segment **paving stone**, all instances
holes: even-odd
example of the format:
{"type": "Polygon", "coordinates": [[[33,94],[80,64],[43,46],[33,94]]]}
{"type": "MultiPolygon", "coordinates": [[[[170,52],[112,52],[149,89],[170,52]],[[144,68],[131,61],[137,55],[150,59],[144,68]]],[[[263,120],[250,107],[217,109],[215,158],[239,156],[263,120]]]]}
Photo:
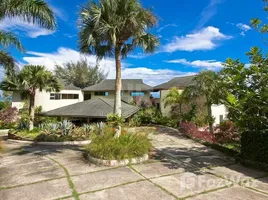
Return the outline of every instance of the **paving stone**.
{"type": "Polygon", "coordinates": [[[177,173],[181,173],[186,171],[187,170],[191,170],[191,167],[186,165],[183,163],[179,161],[172,160],[168,160],[167,162],[145,163],[146,164],[133,165],[132,167],[140,173],[147,178],[159,177],[159,176],[177,173]]]}
{"type": "Polygon", "coordinates": [[[91,163],[89,161],[85,162],[81,161],[82,162],[71,163],[66,165],[66,164],[64,165],[67,170],[68,170],[70,175],[78,175],[87,173],[92,172],[108,169],[109,169],[109,167],[103,166],[98,166],[91,163]]]}
{"type": "Polygon", "coordinates": [[[0,190],[0,195],[1,199],[6,200],[48,200],[53,199],[60,198],[71,195],[72,193],[71,189],[69,187],[68,182],[66,178],[62,179],[61,179],[44,182],[34,184],[30,185],[26,185],[21,187],[0,190]]]}
{"type": "Polygon", "coordinates": [[[37,171],[21,174],[5,176],[6,177],[0,177],[0,187],[8,187],[25,184],[36,182],[44,180],[53,179],[62,177],[66,176],[66,175],[63,169],[59,167],[53,167],[51,168],[39,171],[37,171]]]}
{"type": "Polygon", "coordinates": [[[237,165],[231,165],[223,167],[217,167],[210,169],[205,169],[205,171],[223,177],[236,183],[243,181],[249,180],[253,178],[262,177],[267,173],[264,172],[255,170],[244,167],[240,165],[236,164],[237,165]]]}
{"type": "Polygon", "coordinates": [[[12,176],[21,175],[26,173],[30,173],[34,172],[41,171],[58,166],[58,164],[48,160],[43,160],[45,161],[41,161],[35,162],[22,164],[12,165],[5,165],[5,167],[0,167],[0,171],[1,177],[2,178],[12,175],[12,176]]]}
{"type": "Polygon", "coordinates": [[[139,182],[126,185],[110,189],[97,192],[88,194],[85,194],[80,196],[80,200],[108,200],[106,199],[113,200],[123,199],[134,200],[163,200],[161,199],[170,200],[174,200],[174,197],[171,196],[162,190],[151,183],[147,181],[141,181],[143,182],[139,182]]]}
{"type": "Polygon", "coordinates": [[[158,147],[157,148],[158,150],[170,156],[178,159],[185,158],[194,157],[204,155],[212,155],[212,153],[206,148],[192,148],[186,147],[182,145],[172,146],[168,145],[170,146],[158,147]]]}
{"type": "Polygon", "coordinates": [[[45,157],[31,155],[27,154],[28,155],[16,155],[5,157],[0,161],[0,167],[4,166],[17,165],[22,165],[34,163],[45,161],[48,159],[43,158],[45,157]]]}
{"type": "Polygon", "coordinates": [[[264,178],[262,178],[255,180],[254,180],[250,183],[247,184],[249,185],[245,185],[251,188],[253,188],[266,193],[268,194],[268,177],[264,178]]]}
{"type": "Polygon", "coordinates": [[[196,197],[188,198],[186,199],[189,200],[230,200],[228,199],[235,200],[266,200],[268,199],[268,195],[262,194],[258,192],[256,192],[252,190],[241,187],[232,187],[230,188],[222,189],[217,191],[206,193],[208,194],[197,195],[196,197]]]}
{"type": "Polygon", "coordinates": [[[168,191],[175,195],[179,198],[183,198],[188,196],[191,195],[197,194],[202,192],[214,189],[223,187],[231,184],[231,182],[225,180],[206,173],[200,173],[198,174],[186,172],[186,173],[179,174],[168,176],[152,179],[153,182],[159,185],[164,188],[168,191]]]}
{"type": "Polygon", "coordinates": [[[79,193],[93,191],[122,184],[139,180],[143,178],[129,168],[127,167],[123,167],[125,168],[119,168],[107,170],[108,171],[95,172],[88,174],[76,176],[73,176],[72,179],[79,193]]]}
{"type": "Polygon", "coordinates": [[[188,158],[181,160],[184,162],[188,164],[194,165],[195,166],[199,168],[207,167],[212,166],[223,166],[233,164],[235,163],[235,161],[226,157],[215,155],[204,155],[206,156],[201,156],[188,158]]]}
{"type": "Polygon", "coordinates": [[[190,139],[181,138],[173,137],[168,137],[170,138],[175,142],[179,144],[181,144],[185,146],[190,148],[199,147],[205,147],[205,146],[201,144],[190,139]]]}

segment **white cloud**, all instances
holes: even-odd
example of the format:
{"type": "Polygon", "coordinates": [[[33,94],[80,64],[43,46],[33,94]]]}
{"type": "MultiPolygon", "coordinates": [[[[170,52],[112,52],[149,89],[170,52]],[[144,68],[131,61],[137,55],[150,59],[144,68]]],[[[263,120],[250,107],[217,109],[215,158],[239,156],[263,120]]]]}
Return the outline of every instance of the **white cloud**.
{"type": "Polygon", "coordinates": [[[201,60],[189,61],[185,59],[179,59],[175,60],[165,61],[168,63],[176,63],[180,64],[187,65],[195,67],[208,69],[213,70],[218,69],[223,67],[222,64],[222,62],[214,60],[201,60]]]}
{"type": "Polygon", "coordinates": [[[211,18],[217,14],[217,9],[218,5],[222,4],[225,0],[210,0],[210,1],[209,5],[205,8],[203,10],[199,18],[199,21],[196,27],[196,29],[199,29],[203,27],[211,18]]]}
{"type": "Polygon", "coordinates": [[[128,58],[141,59],[145,58],[151,55],[152,54],[138,53],[136,54],[131,54],[127,56],[128,58]]]}
{"type": "Polygon", "coordinates": [[[235,25],[240,29],[244,31],[248,31],[252,28],[249,26],[245,24],[239,23],[235,25]]]}
{"type": "Polygon", "coordinates": [[[217,46],[216,41],[217,41],[229,39],[232,37],[222,34],[219,29],[212,26],[208,27],[204,28],[194,33],[186,35],[186,36],[179,37],[175,37],[172,42],[169,43],[164,46],[163,49],[164,52],[187,51],[191,52],[197,50],[209,50],[213,49],[217,46]]]}
{"type": "Polygon", "coordinates": [[[8,31],[18,31],[24,35],[25,35],[32,38],[36,38],[40,36],[49,35],[54,33],[55,31],[48,30],[44,28],[40,28],[40,27],[31,23],[29,23],[25,22],[18,18],[6,18],[0,22],[0,29],[8,31]]]}
{"type": "MultiPolygon", "coordinates": [[[[92,55],[83,55],[79,53],[79,52],[69,48],[60,47],[56,52],[49,53],[45,53],[30,51],[27,52],[30,56],[23,57],[23,60],[30,64],[37,65],[42,65],[46,66],[49,70],[53,71],[55,67],[56,63],[58,65],[62,65],[67,62],[73,61],[74,62],[78,61],[78,60],[86,58],[88,62],[92,65],[96,65],[96,57],[92,55]]],[[[113,71],[114,66],[114,62],[113,59],[108,58],[100,61],[99,64],[101,68],[108,72],[109,71],[113,71]]]]}
{"type": "Polygon", "coordinates": [[[245,36],[245,33],[250,30],[251,30],[251,27],[245,24],[239,23],[235,25],[241,30],[241,31],[240,35],[245,36]]]}
{"type": "Polygon", "coordinates": [[[76,34],[72,34],[64,33],[63,35],[69,38],[72,38],[78,36],[76,34]]]}
{"type": "MultiPolygon", "coordinates": [[[[35,52],[31,51],[26,53],[31,56],[23,57],[23,60],[30,64],[38,65],[42,65],[46,66],[49,70],[53,71],[55,67],[55,64],[61,65],[67,62],[72,61],[74,62],[79,60],[82,58],[86,58],[90,64],[95,65],[96,63],[96,57],[92,55],[81,55],[79,52],[72,49],[61,47],[56,52],[50,53],[45,53],[35,52]]],[[[129,78],[142,79],[148,84],[153,86],[169,80],[173,78],[178,76],[189,75],[194,74],[190,72],[183,72],[165,69],[152,69],[144,67],[129,68],[130,64],[123,62],[122,65],[122,78],[129,78]]],[[[108,78],[113,79],[115,78],[115,61],[111,58],[107,58],[102,60],[99,64],[101,69],[105,70],[108,74],[108,78]]]]}
{"type": "Polygon", "coordinates": [[[177,27],[177,25],[175,24],[168,24],[166,25],[161,27],[156,31],[159,32],[160,32],[164,29],[170,27],[177,27]]]}
{"type": "Polygon", "coordinates": [[[64,21],[67,21],[68,19],[68,17],[65,11],[64,11],[60,8],[58,8],[54,6],[50,5],[50,6],[57,17],[64,21]]]}

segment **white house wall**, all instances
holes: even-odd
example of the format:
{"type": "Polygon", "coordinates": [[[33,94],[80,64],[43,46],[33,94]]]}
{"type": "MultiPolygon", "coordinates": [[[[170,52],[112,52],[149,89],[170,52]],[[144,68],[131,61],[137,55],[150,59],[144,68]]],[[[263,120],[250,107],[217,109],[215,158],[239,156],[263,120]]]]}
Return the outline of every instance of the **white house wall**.
{"type": "Polygon", "coordinates": [[[22,109],[23,107],[23,103],[21,97],[19,93],[13,92],[12,97],[12,107],[16,107],[18,109],[22,109]]]}
{"type": "MultiPolygon", "coordinates": [[[[48,93],[44,91],[40,92],[38,91],[36,92],[35,101],[35,107],[42,106],[42,111],[48,111],[62,107],[66,106],[83,101],[83,94],[81,90],[62,90],[58,93],[63,94],[77,94],[79,95],[79,99],[69,99],[51,100],[50,97],[50,93],[48,93]]],[[[12,100],[12,106],[17,108],[20,109],[23,107],[23,102],[19,94],[20,93],[13,93],[12,100]]]]}
{"type": "Polygon", "coordinates": [[[40,92],[37,93],[39,94],[36,94],[35,102],[36,106],[42,106],[42,110],[44,111],[48,111],[56,109],[62,107],[77,103],[83,101],[83,94],[81,90],[62,90],[58,93],[63,94],[77,94],[79,95],[79,99],[66,99],[54,100],[50,100],[50,93],[44,92],[46,91],[40,92]]]}
{"type": "Polygon", "coordinates": [[[215,120],[214,124],[220,124],[221,122],[221,117],[222,115],[223,119],[226,119],[228,112],[227,108],[223,105],[212,105],[211,110],[212,108],[212,115],[215,119],[215,120]]]}

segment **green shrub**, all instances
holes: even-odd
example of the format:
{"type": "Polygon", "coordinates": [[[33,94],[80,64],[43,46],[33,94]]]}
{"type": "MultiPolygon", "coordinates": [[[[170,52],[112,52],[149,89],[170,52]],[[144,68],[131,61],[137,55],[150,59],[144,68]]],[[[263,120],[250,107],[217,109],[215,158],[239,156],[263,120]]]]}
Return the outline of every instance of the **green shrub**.
{"type": "Polygon", "coordinates": [[[137,125],[144,124],[158,124],[171,127],[177,127],[179,119],[176,119],[164,116],[161,113],[158,109],[154,107],[149,107],[151,108],[145,108],[141,110],[135,115],[132,117],[133,121],[130,121],[134,124],[136,123],[137,125]]]}
{"type": "Polygon", "coordinates": [[[178,127],[178,121],[177,119],[173,119],[169,117],[163,116],[159,116],[161,117],[156,118],[154,122],[154,123],[159,124],[164,126],[173,127],[175,128],[178,127]]]}
{"type": "Polygon", "coordinates": [[[115,114],[111,114],[113,113],[107,115],[107,120],[108,124],[112,126],[112,127],[116,127],[120,126],[125,122],[124,118],[119,116],[115,114]]]}
{"type": "Polygon", "coordinates": [[[129,120],[128,125],[130,127],[137,127],[141,125],[141,123],[140,118],[135,115],[129,120]]]}
{"type": "Polygon", "coordinates": [[[263,130],[265,131],[245,131],[242,133],[241,144],[241,156],[245,159],[268,164],[268,130],[263,130]]]}
{"type": "Polygon", "coordinates": [[[149,153],[152,147],[151,141],[148,139],[147,134],[141,133],[134,134],[130,133],[125,133],[122,130],[122,134],[117,138],[114,137],[116,131],[112,128],[106,128],[105,133],[101,135],[98,135],[93,138],[91,143],[86,147],[87,152],[92,156],[97,158],[109,160],[113,160],[114,159],[119,160],[137,157],[139,157],[149,153]]]}

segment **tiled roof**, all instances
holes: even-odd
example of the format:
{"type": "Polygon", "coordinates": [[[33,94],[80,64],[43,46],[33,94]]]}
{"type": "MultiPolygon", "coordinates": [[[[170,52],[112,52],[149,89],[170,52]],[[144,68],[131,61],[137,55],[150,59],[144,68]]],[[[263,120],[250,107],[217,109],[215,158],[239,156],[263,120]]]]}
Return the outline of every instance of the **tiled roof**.
{"type": "MultiPolygon", "coordinates": [[[[122,90],[125,91],[151,91],[153,88],[145,83],[144,84],[142,79],[122,79],[122,90]]],[[[98,84],[84,88],[83,91],[114,91],[115,89],[115,80],[113,79],[107,79],[102,82],[98,84]]]]}
{"type": "MultiPolygon", "coordinates": [[[[64,117],[75,117],[96,118],[106,118],[107,114],[113,113],[114,107],[114,99],[101,98],[97,98],[95,99],[89,100],[63,107],[43,113],[41,114],[45,116],[64,117]]],[[[125,119],[132,115],[136,113],[139,109],[139,107],[135,106],[133,106],[122,101],[122,115],[125,119]]]]}
{"type": "Polygon", "coordinates": [[[188,86],[193,84],[193,79],[195,76],[193,75],[191,76],[177,77],[167,82],[154,87],[154,91],[161,90],[167,90],[173,87],[182,88],[184,88],[188,86]]]}

